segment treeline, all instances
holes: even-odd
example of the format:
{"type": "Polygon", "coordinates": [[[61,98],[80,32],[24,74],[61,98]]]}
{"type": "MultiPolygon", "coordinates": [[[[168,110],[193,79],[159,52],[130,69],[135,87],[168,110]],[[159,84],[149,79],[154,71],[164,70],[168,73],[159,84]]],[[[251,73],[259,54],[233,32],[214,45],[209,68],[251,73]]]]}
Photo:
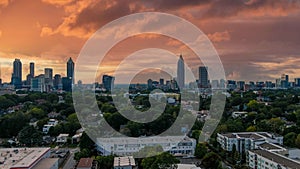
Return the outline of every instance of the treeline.
{"type": "Polygon", "coordinates": [[[241,93],[232,92],[231,97],[227,98],[226,103],[226,107],[221,121],[215,132],[213,139],[216,137],[216,133],[236,132],[255,131],[263,131],[280,134],[284,136],[284,145],[291,147],[300,147],[300,91],[296,89],[289,90],[259,91],[256,94],[252,91],[241,93]],[[247,111],[248,113],[246,117],[232,118],[231,113],[234,111],[247,111]],[[267,102],[261,102],[260,98],[268,100],[267,102]]]}
{"type": "Polygon", "coordinates": [[[42,129],[43,125],[47,123],[49,119],[48,114],[52,112],[57,113],[57,117],[54,118],[63,121],[56,126],[50,129],[51,136],[56,136],[61,133],[68,133],[72,135],[81,127],[78,121],[72,102],[72,98],[71,93],[65,93],[60,95],[64,98],[64,103],[58,103],[58,94],[52,93],[30,93],[26,96],[10,95],[6,95],[0,96],[0,108],[1,112],[0,121],[0,138],[8,138],[17,137],[23,129],[27,128],[29,124],[36,125],[34,129],[40,132],[42,129]],[[15,109],[13,112],[8,112],[8,108],[15,109]],[[11,107],[16,106],[13,108],[11,107]]]}

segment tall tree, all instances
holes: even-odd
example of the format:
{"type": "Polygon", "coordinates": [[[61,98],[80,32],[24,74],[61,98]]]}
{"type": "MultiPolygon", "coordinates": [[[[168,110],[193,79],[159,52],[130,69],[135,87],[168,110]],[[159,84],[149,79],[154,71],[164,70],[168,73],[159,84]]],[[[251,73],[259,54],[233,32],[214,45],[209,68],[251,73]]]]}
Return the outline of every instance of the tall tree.
{"type": "Polygon", "coordinates": [[[299,149],[300,147],[300,134],[298,134],[296,140],[295,139],[295,144],[299,149]]]}
{"type": "Polygon", "coordinates": [[[115,157],[111,155],[109,156],[97,156],[95,160],[98,162],[98,168],[101,169],[99,168],[104,169],[109,169],[113,168],[114,158],[115,157]]]}
{"type": "Polygon", "coordinates": [[[289,133],[285,135],[284,136],[284,144],[289,147],[295,147],[295,142],[297,135],[296,133],[292,132],[289,133]]]}
{"type": "Polygon", "coordinates": [[[95,144],[93,140],[84,132],[83,132],[80,142],[79,146],[81,150],[86,149],[90,149],[94,148],[95,144]]]}
{"type": "Polygon", "coordinates": [[[173,169],[177,168],[177,165],[180,161],[175,157],[167,152],[165,152],[155,156],[146,158],[142,160],[142,165],[143,169],[173,169]]]}
{"type": "Polygon", "coordinates": [[[198,158],[202,159],[208,151],[207,147],[205,143],[198,143],[195,150],[195,154],[194,155],[198,158]]]}
{"type": "Polygon", "coordinates": [[[42,133],[36,129],[32,126],[27,126],[25,127],[20,131],[18,136],[20,143],[25,144],[25,146],[28,146],[41,145],[43,139],[42,138],[42,133]]]}
{"type": "Polygon", "coordinates": [[[202,161],[202,165],[207,169],[216,169],[220,168],[221,162],[221,158],[218,156],[219,155],[213,152],[209,152],[211,153],[207,153],[204,157],[202,161]]]}

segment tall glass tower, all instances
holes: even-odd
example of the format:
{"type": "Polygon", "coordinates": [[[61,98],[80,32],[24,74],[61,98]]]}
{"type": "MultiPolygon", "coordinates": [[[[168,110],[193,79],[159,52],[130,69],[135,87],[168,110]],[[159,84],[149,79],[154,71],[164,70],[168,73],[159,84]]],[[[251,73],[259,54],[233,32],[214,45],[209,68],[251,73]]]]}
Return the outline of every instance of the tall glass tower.
{"type": "Polygon", "coordinates": [[[185,79],[185,75],[184,62],[182,55],[181,54],[177,64],[177,83],[180,89],[184,88],[185,79]]]}
{"type": "Polygon", "coordinates": [[[70,57],[67,63],[67,77],[72,80],[72,84],[74,84],[74,63],[71,57],[70,57]]]}
{"type": "Polygon", "coordinates": [[[34,77],[34,62],[30,62],[30,73],[31,77],[34,77]]]}
{"type": "Polygon", "coordinates": [[[15,59],[15,61],[13,63],[13,71],[12,75],[11,82],[15,87],[16,88],[21,88],[22,86],[22,64],[20,60],[21,59],[15,59]]]}
{"type": "Polygon", "coordinates": [[[205,88],[208,87],[208,73],[207,71],[208,67],[202,66],[200,66],[199,69],[199,83],[201,88],[205,88]]]}

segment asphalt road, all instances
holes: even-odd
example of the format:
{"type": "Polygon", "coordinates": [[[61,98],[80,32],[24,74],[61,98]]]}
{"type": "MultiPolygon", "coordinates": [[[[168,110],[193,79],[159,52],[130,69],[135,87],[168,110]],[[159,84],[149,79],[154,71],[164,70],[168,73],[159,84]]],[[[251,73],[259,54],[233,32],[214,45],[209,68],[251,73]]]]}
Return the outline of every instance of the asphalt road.
{"type": "Polygon", "coordinates": [[[76,161],[74,159],[74,154],[80,150],[78,149],[69,149],[70,153],[70,154],[63,168],[64,169],[74,169],[76,164],[76,161]]]}

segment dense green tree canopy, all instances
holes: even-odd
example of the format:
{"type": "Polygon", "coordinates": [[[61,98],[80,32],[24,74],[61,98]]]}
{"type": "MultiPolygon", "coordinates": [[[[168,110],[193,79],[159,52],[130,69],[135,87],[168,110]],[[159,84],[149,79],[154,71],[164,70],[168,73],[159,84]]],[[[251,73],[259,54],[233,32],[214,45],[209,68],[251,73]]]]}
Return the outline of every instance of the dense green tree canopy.
{"type": "Polygon", "coordinates": [[[177,164],[179,163],[179,160],[177,159],[172,155],[166,152],[165,152],[155,156],[146,158],[142,160],[142,165],[143,169],[173,169],[177,168],[177,164]]]}

